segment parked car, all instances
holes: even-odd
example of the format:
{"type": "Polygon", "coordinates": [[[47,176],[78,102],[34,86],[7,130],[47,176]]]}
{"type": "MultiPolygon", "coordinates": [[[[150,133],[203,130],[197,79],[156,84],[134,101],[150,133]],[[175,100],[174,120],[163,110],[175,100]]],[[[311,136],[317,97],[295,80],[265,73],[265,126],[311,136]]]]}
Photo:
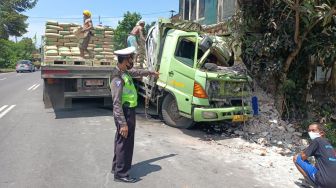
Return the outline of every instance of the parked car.
{"type": "Polygon", "coordinates": [[[31,61],[27,60],[21,60],[17,62],[16,67],[16,71],[17,73],[26,71],[33,72],[35,71],[35,67],[31,61]]]}

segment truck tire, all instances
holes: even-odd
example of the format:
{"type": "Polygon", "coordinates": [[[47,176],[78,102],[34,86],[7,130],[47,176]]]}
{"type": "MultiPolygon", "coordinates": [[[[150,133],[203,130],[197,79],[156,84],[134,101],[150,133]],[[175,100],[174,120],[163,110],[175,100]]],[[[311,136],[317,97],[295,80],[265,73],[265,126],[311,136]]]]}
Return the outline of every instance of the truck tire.
{"type": "Polygon", "coordinates": [[[163,101],[162,106],[162,115],[164,122],[168,125],[172,127],[179,128],[183,129],[192,127],[193,126],[193,122],[192,120],[182,116],[179,113],[177,105],[175,98],[172,95],[168,94],[170,95],[166,95],[163,101]]]}

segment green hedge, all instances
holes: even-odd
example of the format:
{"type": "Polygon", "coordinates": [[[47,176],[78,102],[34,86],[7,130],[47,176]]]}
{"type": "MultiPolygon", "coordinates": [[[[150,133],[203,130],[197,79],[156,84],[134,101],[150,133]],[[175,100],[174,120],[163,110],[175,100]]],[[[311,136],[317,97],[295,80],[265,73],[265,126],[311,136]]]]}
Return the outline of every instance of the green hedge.
{"type": "Polygon", "coordinates": [[[0,68],[9,68],[14,69],[17,61],[24,59],[27,60],[32,60],[32,53],[35,49],[35,47],[32,42],[33,41],[29,38],[23,38],[22,40],[16,43],[10,40],[2,39],[0,39],[0,68]]]}

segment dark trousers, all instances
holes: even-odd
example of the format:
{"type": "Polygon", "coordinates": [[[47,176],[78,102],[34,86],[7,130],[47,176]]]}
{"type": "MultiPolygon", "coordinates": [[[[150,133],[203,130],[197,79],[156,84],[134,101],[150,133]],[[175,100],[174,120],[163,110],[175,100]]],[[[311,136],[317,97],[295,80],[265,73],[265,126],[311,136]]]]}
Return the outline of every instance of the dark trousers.
{"type": "Polygon", "coordinates": [[[122,137],[119,133],[121,126],[115,118],[115,123],[117,130],[116,129],[114,148],[114,154],[112,166],[112,171],[114,172],[114,176],[123,177],[127,177],[131,168],[132,162],[133,153],[134,145],[134,136],[136,123],[135,120],[135,108],[123,107],[123,111],[125,116],[128,127],[128,134],[127,138],[122,137]]]}

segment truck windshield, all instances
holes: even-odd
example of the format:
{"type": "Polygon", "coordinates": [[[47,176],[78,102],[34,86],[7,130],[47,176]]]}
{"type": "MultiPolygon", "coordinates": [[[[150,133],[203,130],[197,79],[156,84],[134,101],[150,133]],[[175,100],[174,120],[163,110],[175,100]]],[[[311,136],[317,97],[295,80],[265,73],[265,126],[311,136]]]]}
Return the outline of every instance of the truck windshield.
{"type": "Polygon", "coordinates": [[[195,50],[196,46],[194,41],[196,40],[196,37],[180,37],[178,43],[178,45],[175,52],[175,58],[180,61],[186,65],[193,68],[195,56],[195,50]]]}

